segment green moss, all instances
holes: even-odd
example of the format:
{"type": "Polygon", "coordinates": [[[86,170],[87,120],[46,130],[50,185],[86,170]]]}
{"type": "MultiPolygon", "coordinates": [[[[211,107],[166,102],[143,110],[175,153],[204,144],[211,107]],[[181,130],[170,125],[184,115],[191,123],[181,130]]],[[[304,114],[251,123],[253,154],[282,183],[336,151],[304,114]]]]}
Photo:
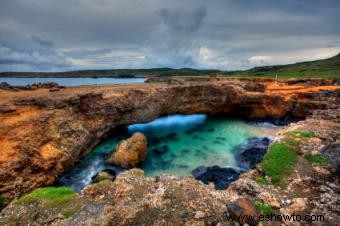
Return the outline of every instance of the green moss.
{"type": "Polygon", "coordinates": [[[260,163],[260,167],[264,170],[265,175],[271,178],[272,183],[277,186],[283,186],[282,180],[291,174],[297,161],[297,155],[294,149],[290,147],[285,144],[278,143],[270,146],[269,150],[265,156],[263,161],[260,163]]]}
{"type": "Polygon", "coordinates": [[[293,150],[298,151],[300,148],[301,140],[299,139],[287,136],[288,137],[283,138],[282,143],[284,143],[286,145],[290,146],[290,148],[295,149],[293,150]]]}
{"type": "Polygon", "coordinates": [[[255,205],[257,209],[261,214],[268,215],[272,214],[274,211],[272,207],[270,205],[259,202],[255,202],[255,205]]]}
{"type": "Polygon", "coordinates": [[[26,195],[18,199],[17,202],[33,202],[37,201],[42,202],[44,206],[49,207],[57,207],[65,205],[75,197],[76,193],[72,188],[66,187],[47,187],[43,188],[40,188],[35,190],[29,194],[26,195]]]}
{"type": "Polygon", "coordinates": [[[258,178],[255,180],[257,184],[262,185],[268,185],[269,183],[265,178],[261,177],[259,178],[258,178]]]}
{"type": "Polygon", "coordinates": [[[316,136],[314,132],[309,131],[297,130],[293,130],[295,131],[291,131],[286,134],[289,134],[301,137],[307,138],[311,138],[316,136]]]}
{"type": "Polygon", "coordinates": [[[328,165],[329,161],[325,157],[320,154],[313,155],[309,153],[304,156],[311,164],[315,165],[319,165],[324,166],[328,165]]]}

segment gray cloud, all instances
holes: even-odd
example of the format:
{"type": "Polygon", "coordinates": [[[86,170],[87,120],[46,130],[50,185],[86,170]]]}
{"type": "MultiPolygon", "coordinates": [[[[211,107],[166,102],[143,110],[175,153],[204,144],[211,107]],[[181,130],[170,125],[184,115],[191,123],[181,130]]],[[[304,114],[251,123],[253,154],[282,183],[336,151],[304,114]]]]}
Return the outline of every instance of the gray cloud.
{"type": "Polygon", "coordinates": [[[53,42],[49,41],[35,35],[32,36],[32,41],[46,48],[52,48],[54,46],[53,42]]]}
{"type": "Polygon", "coordinates": [[[311,60],[323,57],[327,57],[340,50],[340,14],[340,1],[336,0],[313,1],[307,0],[288,0],[284,1],[262,0],[212,0],[208,3],[203,0],[81,0],[0,0],[0,71],[11,70],[66,70],[96,68],[127,68],[164,66],[233,69],[242,69],[264,64],[290,63],[302,60],[311,60]]]}
{"type": "Polygon", "coordinates": [[[71,62],[63,55],[54,49],[54,45],[52,41],[46,40],[36,35],[32,35],[31,40],[27,40],[26,44],[32,48],[26,48],[18,49],[12,48],[8,46],[0,45],[0,69],[3,65],[6,69],[15,70],[19,67],[25,68],[25,70],[57,70],[66,69],[72,66],[71,62]]]}
{"type": "Polygon", "coordinates": [[[147,61],[155,63],[159,67],[197,67],[197,59],[200,49],[200,45],[198,40],[196,40],[195,36],[202,27],[203,21],[207,14],[207,10],[205,6],[200,6],[191,10],[187,10],[182,8],[176,8],[172,10],[166,9],[161,9],[159,13],[162,23],[158,25],[152,33],[149,43],[151,51],[151,54],[146,59],[147,61]]]}
{"type": "Polygon", "coordinates": [[[201,28],[203,20],[206,17],[207,13],[207,9],[205,6],[201,6],[191,11],[187,10],[183,8],[178,8],[172,11],[168,9],[161,9],[159,13],[162,17],[163,21],[172,32],[189,34],[194,32],[201,28]]]}

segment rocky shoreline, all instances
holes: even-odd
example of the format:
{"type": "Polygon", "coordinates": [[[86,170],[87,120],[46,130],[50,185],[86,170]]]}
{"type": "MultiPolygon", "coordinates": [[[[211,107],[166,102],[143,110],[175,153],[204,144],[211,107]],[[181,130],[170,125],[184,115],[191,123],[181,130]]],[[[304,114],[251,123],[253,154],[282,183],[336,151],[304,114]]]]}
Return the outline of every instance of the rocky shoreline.
{"type": "MultiPolygon", "coordinates": [[[[68,205],[55,205],[52,209],[42,200],[25,200],[12,202],[1,212],[0,221],[6,224],[27,223],[63,225],[91,224],[138,225],[142,224],[167,225],[229,225],[224,216],[228,210],[228,205],[240,205],[237,199],[244,198],[260,207],[266,205],[270,206],[271,212],[284,214],[299,213],[306,213],[324,214],[326,220],[324,224],[339,222],[339,184],[337,172],[339,153],[338,147],[339,127],[339,86],[330,82],[314,84],[312,80],[299,81],[293,84],[283,81],[277,83],[264,80],[254,81],[229,80],[225,81],[187,82],[181,84],[171,84],[153,83],[140,85],[83,87],[67,88],[54,91],[41,87],[31,90],[16,90],[0,89],[0,116],[2,120],[0,127],[0,146],[3,151],[0,156],[0,193],[8,200],[19,197],[35,188],[52,184],[56,178],[68,169],[113,129],[118,126],[132,123],[149,121],[161,115],[180,113],[234,114],[241,111],[243,117],[251,119],[273,117],[277,119],[290,115],[307,119],[289,125],[274,142],[279,144],[289,139],[289,145],[296,144],[298,148],[294,157],[295,164],[291,172],[277,184],[266,170],[266,166],[260,166],[242,175],[225,190],[215,190],[212,185],[206,185],[189,177],[179,177],[167,175],[152,178],[143,176],[143,171],[133,169],[117,176],[115,181],[105,181],[87,187],[80,193],[65,201],[68,205]],[[325,164],[317,164],[310,160],[323,153],[331,160],[325,164]],[[298,135],[290,131],[307,131],[313,134],[312,138],[298,135]]],[[[266,155],[264,161],[272,160],[266,155]]]]}

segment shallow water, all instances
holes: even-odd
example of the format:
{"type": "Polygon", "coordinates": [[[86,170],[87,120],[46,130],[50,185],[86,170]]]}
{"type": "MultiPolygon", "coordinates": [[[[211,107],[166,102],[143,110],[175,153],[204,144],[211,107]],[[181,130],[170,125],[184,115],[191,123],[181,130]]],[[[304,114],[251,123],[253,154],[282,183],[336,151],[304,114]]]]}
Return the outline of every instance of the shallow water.
{"type": "Polygon", "coordinates": [[[11,85],[16,86],[24,86],[36,83],[48,83],[53,82],[57,83],[62,86],[74,86],[87,85],[114,84],[123,84],[142,83],[147,79],[145,78],[51,78],[22,78],[4,77],[0,77],[0,83],[5,82],[11,85]]]}
{"type": "Polygon", "coordinates": [[[82,189],[86,185],[91,183],[91,177],[100,171],[106,168],[110,168],[119,172],[124,170],[118,167],[105,164],[104,161],[112,151],[120,140],[128,138],[133,133],[138,131],[142,132],[147,136],[148,142],[148,154],[147,158],[140,166],[145,172],[145,176],[155,176],[164,173],[169,173],[177,175],[189,175],[193,169],[201,165],[208,166],[214,165],[236,167],[235,154],[247,140],[252,137],[273,137],[279,128],[270,124],[264,123],[249,123],[235,118],[211,117],[204,115],[172,115],[174,116],[163,117],[146,124],[137,124],[129,126],[125,132],[121,132],[99,144],[94,150],[83,158],[74,168],[60,179],[61,183],[73,187],[78,190],[82,189]]]}

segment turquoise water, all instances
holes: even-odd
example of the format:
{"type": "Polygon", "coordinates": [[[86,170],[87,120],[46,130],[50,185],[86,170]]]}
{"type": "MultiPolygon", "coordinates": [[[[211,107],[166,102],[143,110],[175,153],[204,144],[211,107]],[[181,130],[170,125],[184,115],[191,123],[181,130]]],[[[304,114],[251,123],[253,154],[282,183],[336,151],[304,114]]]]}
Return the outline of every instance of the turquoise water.
{"type": "Polygon", "coordinates": [[[146,176],[154,176],[166,173],[178,175],[190,175],[192,170],[201,165],[210,166],[214,165],[236,167],[235,154],[242,145],[246,143],[247,139],[253,137],[274,136],[278,128],[268,123],[258,124],[248,123],[239,119],[218,117],[208,117],[205,115],[174,115],[160,118],[150,123],[130,125],[126,131],[122,131],[100,143],[92,152],[87,155],[69,172],[60,179],[61,183],[71,186],[79,190],[86,185],[91,183],[91,177],[100,171],[106,168],[110,168],[120,172],[121,168],[114,166],[105,164],[104,161],[116,146],[118,142],[129,137],[133,133],[138,131],[142,132],[147,136],[148,142],[148,154],[147,158],[140,166],[145,172],[146,176]]]}
{"type": "Polygon", "coordinates": [[[5,82],[11,85],[16,86],[23,86],[32,84],[37,83],[46,83],[53,82],[57,83],[62,86],[78,86],[82,85],[109,84],[123,84],[142,83],[147,79],[145,78],[20,78],[4,77],[0,77],[0,83],[5,82]]]}

